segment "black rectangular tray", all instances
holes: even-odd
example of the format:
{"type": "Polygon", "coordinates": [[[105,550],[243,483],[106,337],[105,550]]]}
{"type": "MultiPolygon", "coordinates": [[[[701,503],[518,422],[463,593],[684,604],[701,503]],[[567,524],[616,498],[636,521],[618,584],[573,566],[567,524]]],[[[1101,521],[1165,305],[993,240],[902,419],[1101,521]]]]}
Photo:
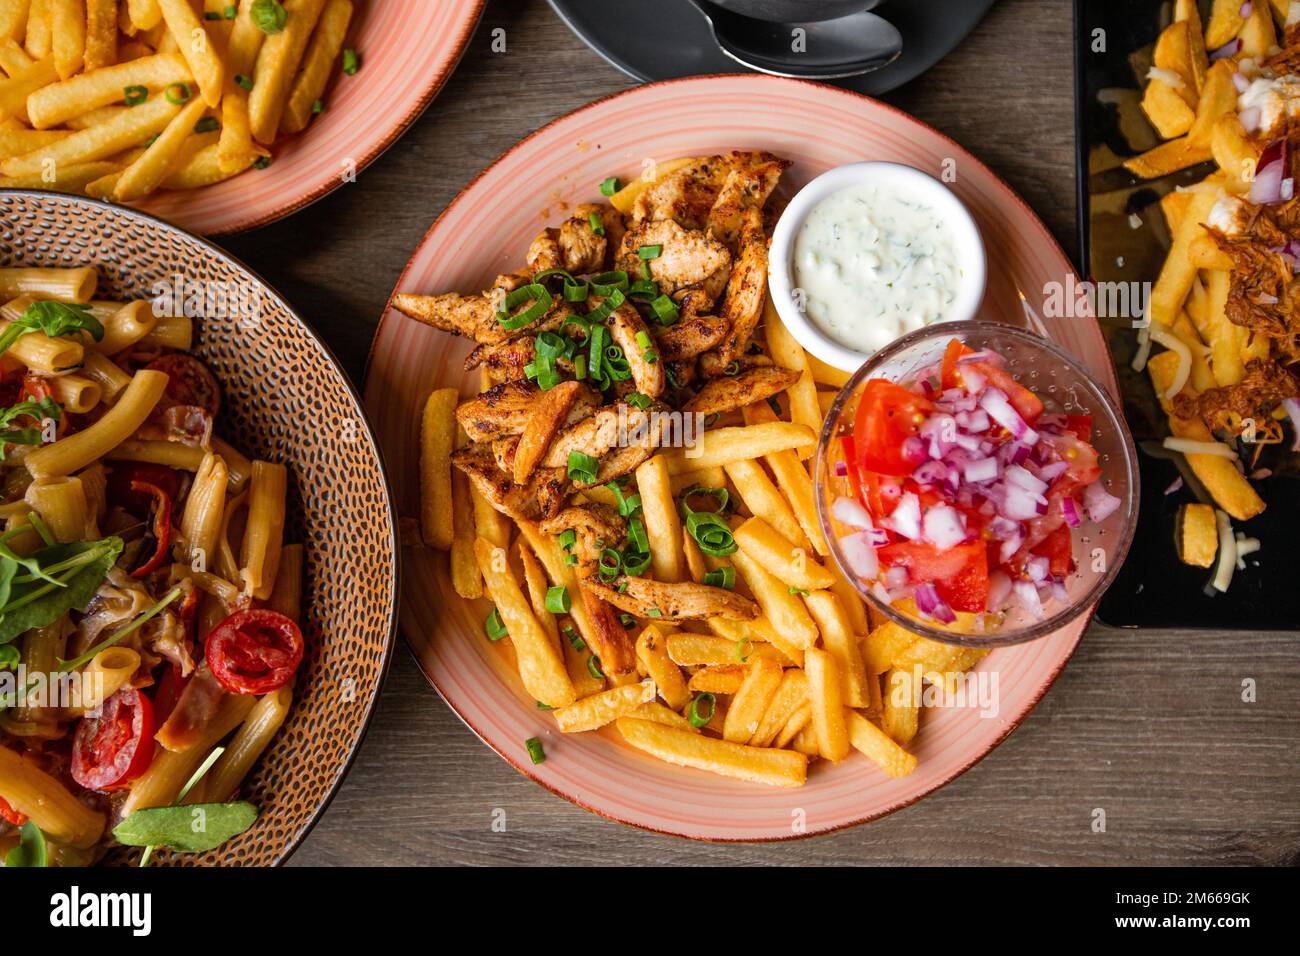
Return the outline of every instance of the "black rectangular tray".
{"type": "MultiPolygon", "coordinates": [[[[1248,522],[1234,522],[1235,529],[1262,541],[1260,551],[1246,559],[1246,570],[1238,570],[1227,594],[1209,590],[1210,572],[1180,563],[1173,544],[1177,506],[1196,499],[1188,484],[1172,495],[1164,492],[1180,475],[1179,466],[1158,447],[1169,431],[1148,376],[1131,370],[1138,335],[1129,319],[1101,319],[1118,377],[1126,416],[1139,450],[1141,498],[1138,524],[1127,562],[1101,603],[1099,618],[1111,626],[1228,629],[1291,629],[1300,627],[1300,489],[1295,456],[1286,445],[1271,450],[1258,465],[1273,468],[1273,476],[1254,483],[1267,504],[1265,512],[1248,522]]],[[[1116,162],[1159,142],[1137,105],[1154,41],[1167,22],[1173,4],[1159,0],[1075,0],[1078,209],[1081,273],[1096,282],[1154,282],[1170,242],[1158,199],[1177,186],[1197,182],[1215,167],[1206,164],[1156,182],[1141,182],[1128,175],[1116,162]]]]}

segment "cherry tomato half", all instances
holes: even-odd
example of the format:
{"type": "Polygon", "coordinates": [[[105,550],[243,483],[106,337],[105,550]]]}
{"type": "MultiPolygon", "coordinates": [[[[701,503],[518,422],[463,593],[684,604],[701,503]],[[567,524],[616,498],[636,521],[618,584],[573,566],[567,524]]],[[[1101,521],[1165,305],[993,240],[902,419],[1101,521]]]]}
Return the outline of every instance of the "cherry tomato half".
{"type": "Polygon", "coordinates": [[[98,791],[109,791],[121,789],[145,772],[152,761],[155,748],[154,736],[155,724],[152,702],[135,688],[123,687],[104,703],[100,717],[83,717],[76,731],[73,744],[71,774],[74,780],[85,788],[98,791]]]}
{"type": "Polygon", "coordinates": [[[941,365],[941,389],[946,390],[960,387],[961,382],[957,372],[957,363],[964,355],[975,354],[959,340],[954,338],[947,345],[941,365]]]}
{"type": "Polygon", "coordinates": [[[906,440],[917,435],[922,423],[933,407],[931,402],[901,386],[884,379],[872,379],[867,382],[860,401],[855,424],[854,438],[861,470],[885,475],[898,476],[910,474],[917,464],[905,455],[903,446],[906,440]]]}
{"type": "Polygon", "coordinates": [[[292,677],[303,658],[304,642],[298,626],[288,617],[268,609],[249,609],[234,613],[219,624],[207,638],[205,653],[209,668],[220,684],[228,691],[239,694],[265,694],[283,687],[292,677]]]}
{"type": "Polygon", "coordinates": [[[168,377],[163,400],[156,411],[175,405],[201,406],[215,419],[220,408],[221,400],[221,391],[216,379],[204,363],[185,353],[170,353],[158,357],[147,365],[148,369],[164,372],[168,377]]]}
{"type": "Polygon", "coordinates": [[[961,369],[969,369],[982,374],[988,383],[1004,392],[1017,412],[1031,426],[1044,411],[1044,405],[1034,392],[1023,386],[1006,370],[989,362],[971,361],[962,366],[961,369]]]}

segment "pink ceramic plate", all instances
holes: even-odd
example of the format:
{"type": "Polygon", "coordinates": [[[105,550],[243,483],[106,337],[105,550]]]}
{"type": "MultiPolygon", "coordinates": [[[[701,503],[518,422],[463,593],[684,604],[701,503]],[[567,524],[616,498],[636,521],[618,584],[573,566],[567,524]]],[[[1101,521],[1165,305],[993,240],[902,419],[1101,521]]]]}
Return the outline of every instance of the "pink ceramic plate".
{"type": "Polygon", "coordinates": [[[190,231],[208,236],[232,233],[268,224],[320,199],[377,158],[419,117],[453,72],[469,42],[486,0],[368,0],[358,4],[348,42],[361,56],[361,68],[353,77],[336,76],[326,93],[326,110],[302,133],[274,146],[275,161],[266,170],[252,170],[219,184],[196,190],[161,193],[140,204],[140,208],[190,231]]]}
{"type": "MultiPolygon", "coordinates": [[[[483,289],[497,273],[517,268],[532,237],[572,204],[599,198],[597,184],[612,174],[627,180],[641,172],[642,162],[742,148],[764,148],[795,161],[782,187],[786,194],[832,166],[867,159],[898,160],[938,174],[947,167],[957,174],[953,187],[970,207],[982,229],[990,261],[984,316],[1019,323],[1022,313],[1016,289],[1036,292],[1071,275],[1071,266],[1046,229],[1021,200],[988,169],[950,140],[891,107],[836,88],[754,74],[690,78],[645,86],[596,102],[537,131],[499,159],[461,193],[427,234],[398,283],[398,290],[418,292],[483,289]]],[[[400,626],[428,678],[469,727],[517,769],[559,794],[606,817],[656,831],[709,840],[772,840],[823,832],[877,818],[917,800],[969,768],[1012,731],[1042,696],[1072,654],[1086,621],[1028,645],[994,651],[980,667],[997,673],[1000,695],[997,714],[981,718],[975,708],[928,711],[914,745],[920,766],[911,776],[893,781],[857,753],[838,765],[817,764],[802,790],[776,790],[664,764],[624,746],[613,728],[597,734],[561,735],[527,695],[482,632],[487,603],[461,601],[452,590],[444,554],[412,547],[406,551],[400,626]],[[548,759],[532,766],[523,742],[541,736],[548,759]]],[[[390,311],[383,317],[373,348],[364,397],[389,463],[399,515],[418,516],[417,461],[419,408],[434,386],[460,385],[468,395],[478,381],[460,370],[469,345],[390,311]]],[[[1077,319],[1049,322],[1049,334],[1114,391],[1111,368],[1096,322],[1077,319]]]]}

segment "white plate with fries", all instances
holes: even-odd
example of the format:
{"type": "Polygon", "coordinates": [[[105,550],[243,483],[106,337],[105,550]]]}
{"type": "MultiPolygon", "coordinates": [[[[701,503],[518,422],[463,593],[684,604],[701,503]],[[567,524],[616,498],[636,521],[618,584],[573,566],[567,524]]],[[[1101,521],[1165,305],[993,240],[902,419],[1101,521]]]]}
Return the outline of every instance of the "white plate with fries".
{"type": "Polygon", "coordinates": [[[135,205],[198,234],[232,233],[275,221],[351,181],[419,116],[452,72],[477,24],[484,2],[429,4],[416,0],[209,0],[197,5],[179,0],[0,0],[0,187],[55,190],[135,205]]]}
{"type": "MultiPolygon", "coordinates": [[[[512,765],[545,787],[601,815],[650,830],[706,840],[777,840],[824,832],[883,816],[928,794],[978,761],[1023,720],[1068,660],[1087,620],[1030,644],[961,660],[972,669],[933,685],[970,688],[968,706],[929,707],[935,698],[882,700],[879,674],[906,663],[927,671],[946,649],[872,624],[820,546],[808,466],[822,416],[845,376],[808,357],[761,300],[744,299],[743,280],[714,291],[725,326],[700,357],[667,332],[684,325],[708,334],[713,324],[685,298],[655,305],[684,282],[683,236],[704,256],[728,254],[732,278],[763,276],[763,217],[715,201],[725,177],[780,177],[775,192],[760,191],[770,217],[803,184],[831,167],[876,158],[933,170],[955,163],[955,190],[973,213],[990,249],[983,318],[1025,324],[1019,291],[1065,282],[1071,266],[1040,222],[996,176],[956,144],[896,110],[840,89],[763,76],[697,77],[641,87],[583,108],[530,135],[485,171],[444,211],[412,258],[374,341],[365,399],[389,461],[404,529],[406,580],[401,627],[426,675],[463,720],[512,765]],[[684,371],[669,350],[680,347],[700,378],[679,410],[715,409],[700,459],[679,447],[638,459],[633,477],[619,449],[574,457],[555,430],[595,378],[602,392],[622,385],[625,412],[641,393],[672,404],[684,371]],[[671,203],[682,176],[712,180],[709,238],[688,226],[620,216],[639,204],[671,203]],[[585,335],[600,337],[592,313],[625,350],[590,349],[579,376],[578,353],[534,327],[552,314],[536,303],[562,296],[584,315],[585,335]],[[497,285],[523,289],[505,296],[506,320],[538,335],[522,357],[507,343],[478,349],[482,369],[464,370],[469,343],[440,329],[494,333],[502,293],[477,292],[497,285]],[[628,540],[621,554],[597,531],[553,524],[547,494],[558,489],[570,512],[609,517],[628,540]],[[492,450],[493,421],[524,406],[529,422],[553,422],[492,450]],[[627,228],[611,276],[591,274],[620,228],[627,228]],[[626,299],[642,294],[640,313],[661,318],[650,339],[626,299]],[[767,559],[806,538],[805,562],[767,559]],[[734,502],[732,519],[710,514],[709,498],[734,502]],[[555,253],[572,273],[540,275],[555,253]],[[486,397],[473,398],[499,378],[506,384],[486,397]],[[517,380],[523,362],[538,385],[517,380]],[[607,487],[605,478],[626,473],[622,486],[607,487]]],[[[1048,320],[1045,331],[1114,392],[1108,356],[1094,322],[1048,320]]]]}

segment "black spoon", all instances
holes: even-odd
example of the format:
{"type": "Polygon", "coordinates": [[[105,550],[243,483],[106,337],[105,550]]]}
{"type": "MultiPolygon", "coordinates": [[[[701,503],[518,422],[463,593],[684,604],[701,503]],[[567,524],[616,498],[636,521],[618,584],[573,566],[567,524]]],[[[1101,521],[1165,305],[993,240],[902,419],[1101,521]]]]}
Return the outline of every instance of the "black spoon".
{"type": "MultiPolygon", "coordinates": [[[[892,24],[867,10],[874,2],[839,0],[821,0],[819,13],[834,7],[854,6],[858,11],[830,20],[805,20],[801,22],[777,22],[741,15],[710,0],[690,0],[709,24],[716,43],[724,54],[749,68],[773,75],[813,79],[832,79],[859,75],[879,69],[894,61],[902,53],[902,36],[892,24]]],[[[773,9],[805,5],[792,0],[726,0],[729,5],[772,4],[773,9]]]]}

